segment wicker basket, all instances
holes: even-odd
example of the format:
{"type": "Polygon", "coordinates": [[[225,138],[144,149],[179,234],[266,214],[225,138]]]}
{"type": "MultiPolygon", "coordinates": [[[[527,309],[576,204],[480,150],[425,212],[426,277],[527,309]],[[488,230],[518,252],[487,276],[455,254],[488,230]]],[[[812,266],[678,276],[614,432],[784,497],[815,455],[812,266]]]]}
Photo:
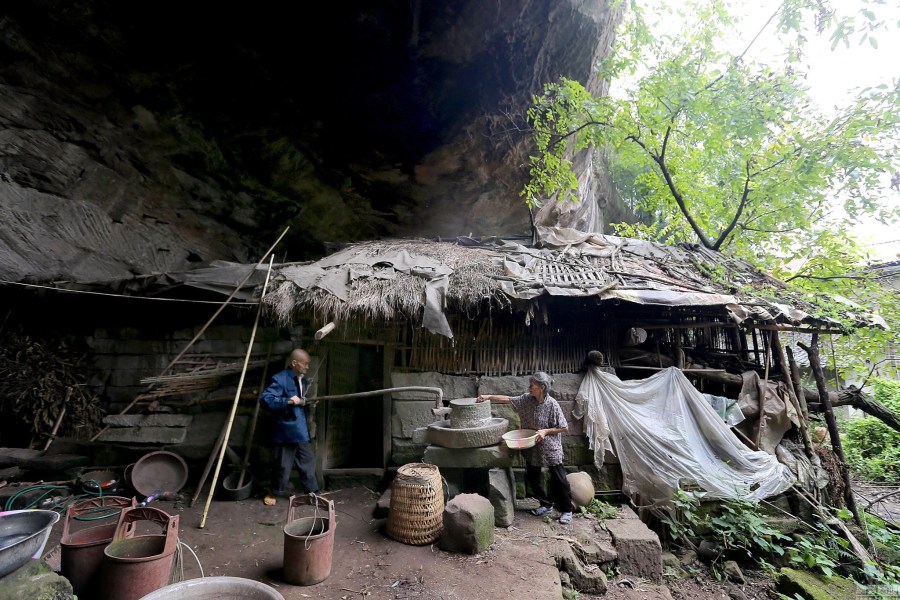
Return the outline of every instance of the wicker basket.
{"type": "Polygon", "coordinates": [[[399,468],[391,487],[390,508],[386,528],[387,535],[397,541],[413,545],[423,545],[431,543],[440,538],[443,528],[444,495],[441,476],[437,466],[424,463],[409,463],[399,468]]]}

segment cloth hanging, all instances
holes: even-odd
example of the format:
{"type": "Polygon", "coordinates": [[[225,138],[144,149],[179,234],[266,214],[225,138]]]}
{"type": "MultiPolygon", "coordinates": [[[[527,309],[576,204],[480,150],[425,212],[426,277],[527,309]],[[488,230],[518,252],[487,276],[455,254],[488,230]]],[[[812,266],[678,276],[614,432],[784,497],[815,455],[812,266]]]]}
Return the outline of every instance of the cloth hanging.
{"type": "Polygon", "coordinates": [[[611,450],[619,458],[623,476],[623,491],[635,499],[639,496],[641,505],[665,507],[670,505],[676,489],[687,484],[699,486],[709,498],[747,498],[757,500],[776,495],[789,488],[794,480],[794,475],[771,454],[748,449],[734,434],[705,399],[677,367],[666,368],[646,379],[625,381],[596,367],[590,367],[581,384],[572,416],[584,419],[585,432],[597,466],[602,466],[605,450],[611,450]]]}

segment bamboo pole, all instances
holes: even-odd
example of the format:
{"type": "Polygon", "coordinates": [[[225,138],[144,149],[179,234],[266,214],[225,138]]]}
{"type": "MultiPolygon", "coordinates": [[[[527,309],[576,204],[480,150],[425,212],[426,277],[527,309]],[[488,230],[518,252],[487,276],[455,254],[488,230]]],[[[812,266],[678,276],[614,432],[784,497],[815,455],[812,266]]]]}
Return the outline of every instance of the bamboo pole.
{"type": "Polygon", "coordinates": [[[209,493],[199,527],[200,529],[204,528],[209,508],[213,497],[228,443],[230,432],[238,405],[242,388],[251,354],[262,310],[262,299],[265,295],[268,284],[275,255],[271,253],[269,266],[261,293],[259,306],[250,338],[242,372],[240,378],[232,407],[226,428],[222,446],[214,474],[209,493]]]}

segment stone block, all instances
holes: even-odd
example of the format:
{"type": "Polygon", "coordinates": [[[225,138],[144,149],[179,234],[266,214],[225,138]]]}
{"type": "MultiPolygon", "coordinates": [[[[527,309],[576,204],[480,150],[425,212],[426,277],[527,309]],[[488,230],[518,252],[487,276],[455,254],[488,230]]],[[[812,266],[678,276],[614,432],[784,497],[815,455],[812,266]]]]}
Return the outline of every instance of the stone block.
{"type": "Polygon", "coordinates": [[[435,405],[432,400],[414,400],[410,401],[394,400],[392,404],[392,437],[412,438],[415,428],[425,427],[439,419],[431,412],[435,405]]]}
{"type": "Polygon", "coordinates": [[[440,541],[440,547],[449,552],[458,552],[470,554],[477,554],[489,549],[494,540],[494,508],[489,500],[477,494],[459,494],[446,504],[443,514],[443,531],[440,541]]]}
{"type": "Polygon", "coordinates": [[[562,436],[563,456],[563,464],[575,466],[584,465],[590,465],[594,463],[593,456],[593,452],[588,446],[588,439],[582,436],[562,436]]]}
{"type": "Polygon", "coordinates": [[[190,415],[174,414],[124,415],[109,415],[103,418],[103,423],[112,427],[188,427],[194,418],[190,415]]]}
{"type": "Polygon", "coordinates": [[[0,598],[11,598],[53,600],[72,600],[74,593],[72,586],[68,579],[57,574],[43,561],[37,559],[31,559],[18,569],[0,579],[0,598]]]}
{"type": "Polygon", "coordinates": [[[420,462],[427,462],[422,459],[425,450],[427,446],[426,444],[414,444],[411,440],[402,438],[392,438],[391,453],[391,464],[395,466],[401,466],[409,463],[420,462]]]}
{"type": "Polygon", "coordinates": [[[483,377],[478,380],[477,391],[475,395],[492,394],[511,396],[518,396],[528,391],[530,379],[530,376],[512,376],[490,377],[483,377]]]}
{"type": "Polygon", "coordinates": [[[112,443],[139,444],[180,444],[186,440],[188,428],[181,427],[177,428],[165,427],[145,427],[135,428],[117,427],[108,429],[97,438],[99,442],[112,443]]]}
{"type": "Polygon", "coordinates": [[[390,508],[391,494],[391,487],[389,486],[382,494],[377,501],[373,513],[373,518],[380,519],[388,517],[390,508]]]}
{"type": "Polygon", "coordinates": [[[428,444],[428,427],[420,427],[415,429],[414,428],[411,438],[412,442],[416,444],[428,444]]]}
{"type": "Polygon", "coordinates": [[[521,428],[520,418],[511,405],[507,404],[493,403],[491,405],[491,413],[493,417],[503,418],[507,419],[509,426],[509,430],[513,430],[521,428]]]}
{"type": "Polygon", "coordinates": [[[576,398],[579,389],[584,376],[583,374],[573,373],[561,373],[557,375],[551,374],[553,380],[553,384],[550,395],[561,403],[564,402],[573,402],[576,398]]]}
{"type": "MultiPolygon", "coordinates": [[[[802,571],[789,568],[782,568],[776,580],[776,588],[778,592],[792,598],[798,596],[811,600],[830,600],[840,598],[855,598],[860,597],[859,590],[851,580],[836,576],[827,577],[807,571],[802,571]]],[[[895,594],[898,590],[892,590],[895,594]]]]}
{"type": "Polygon", "coordinates": [[[508,527],[513,524],[515,507],[515,493],[514,480],[511,468],[498,469],[494,468],[489,471],[488,476],[489,493],[488,497],[494,509],[494,524],[498,527],[508,527]]]}
{"type": "Polygon", "coordinates": [[[617,565],[620,573],[635,576],[643,577],[655,582],[662,582],[662,551],[658,535],[647,527],[639,518],[616,518],[604,522],[612,538],[618,556],[617,565]]]}
{"type": "Polygon", "coordinates": [[[617,561],[618,555],[609,534],[601,531],[596,533],[593,538],[587,538],[579,539],[574,543],[572,547],[577,557],[585,564],[591,564],[600,566],[617,561]]]}
{"type": "MultiPolygon", "coordinates": [[[[391,387],[406,387],[410,386],[425,387],[436,387],[442,390],[444,400],[475,397],[478,393],[474,377],[469,377],[446,375],[435,372],[413,373],[391,372],[391,387]]],[[[433,402],[437,396],[426,392],[404,391],[392,393],[394,400],[417,400],[428,399],[433,402]]]]}
{"type": "Polygon", "coordinates": [[[600,595],[606,594],[608,585],[606,574],[600,569],[588,570],[576,556],[573,550],[568,544],[563,544],[555,557],[559,570],[568,573],[572,586],[581,593],[600,595]]]}
{"type": "Polygon", "coordinates": [[[430,445],[425,448],[422,461],[441,467],[454,468],[507,468],[511,466],[511,451],[504,445],[498,445],[479,448],[464,448],[456,449],[430,445]]]}

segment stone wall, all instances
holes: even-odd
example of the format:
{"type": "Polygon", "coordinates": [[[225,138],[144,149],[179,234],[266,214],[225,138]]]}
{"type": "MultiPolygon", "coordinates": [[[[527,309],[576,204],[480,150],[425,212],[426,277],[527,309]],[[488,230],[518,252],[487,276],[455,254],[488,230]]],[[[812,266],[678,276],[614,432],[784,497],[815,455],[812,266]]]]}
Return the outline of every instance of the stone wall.
{"type": "MultiPolygon", "coordinates": [[[[85,341],[94,354],[96,366],[103,380],[96,381],[94,389],[109,404],[108,411],[115,414],[148,388],[140,380],[159,376],[170,362],[177,357],[197,334],[203,325],[168,330],[158,327],[145,328],[131,327],[105,327],[96,329],[85,341]]],[[[213,324],[206,329],[198,340],[191,345],[172,372],[183,372],[192,365],[190,361],[206,357],[222,363],[238,365],[237,372],[222,378],[213,387],[190,394],[200,400],[233,398],[253,329],[243,324],[213,324]]],[[[271,359],[276,365],[292,350],[292,341],[282,337],[276,327],[259,327],[256,334],[251,355],[251,361],[263,360],[271,350],[271,359]]],[[[261,368],[256,367],[257,377],[245,379],[242,393],[260,393],[261,368]]]]}

